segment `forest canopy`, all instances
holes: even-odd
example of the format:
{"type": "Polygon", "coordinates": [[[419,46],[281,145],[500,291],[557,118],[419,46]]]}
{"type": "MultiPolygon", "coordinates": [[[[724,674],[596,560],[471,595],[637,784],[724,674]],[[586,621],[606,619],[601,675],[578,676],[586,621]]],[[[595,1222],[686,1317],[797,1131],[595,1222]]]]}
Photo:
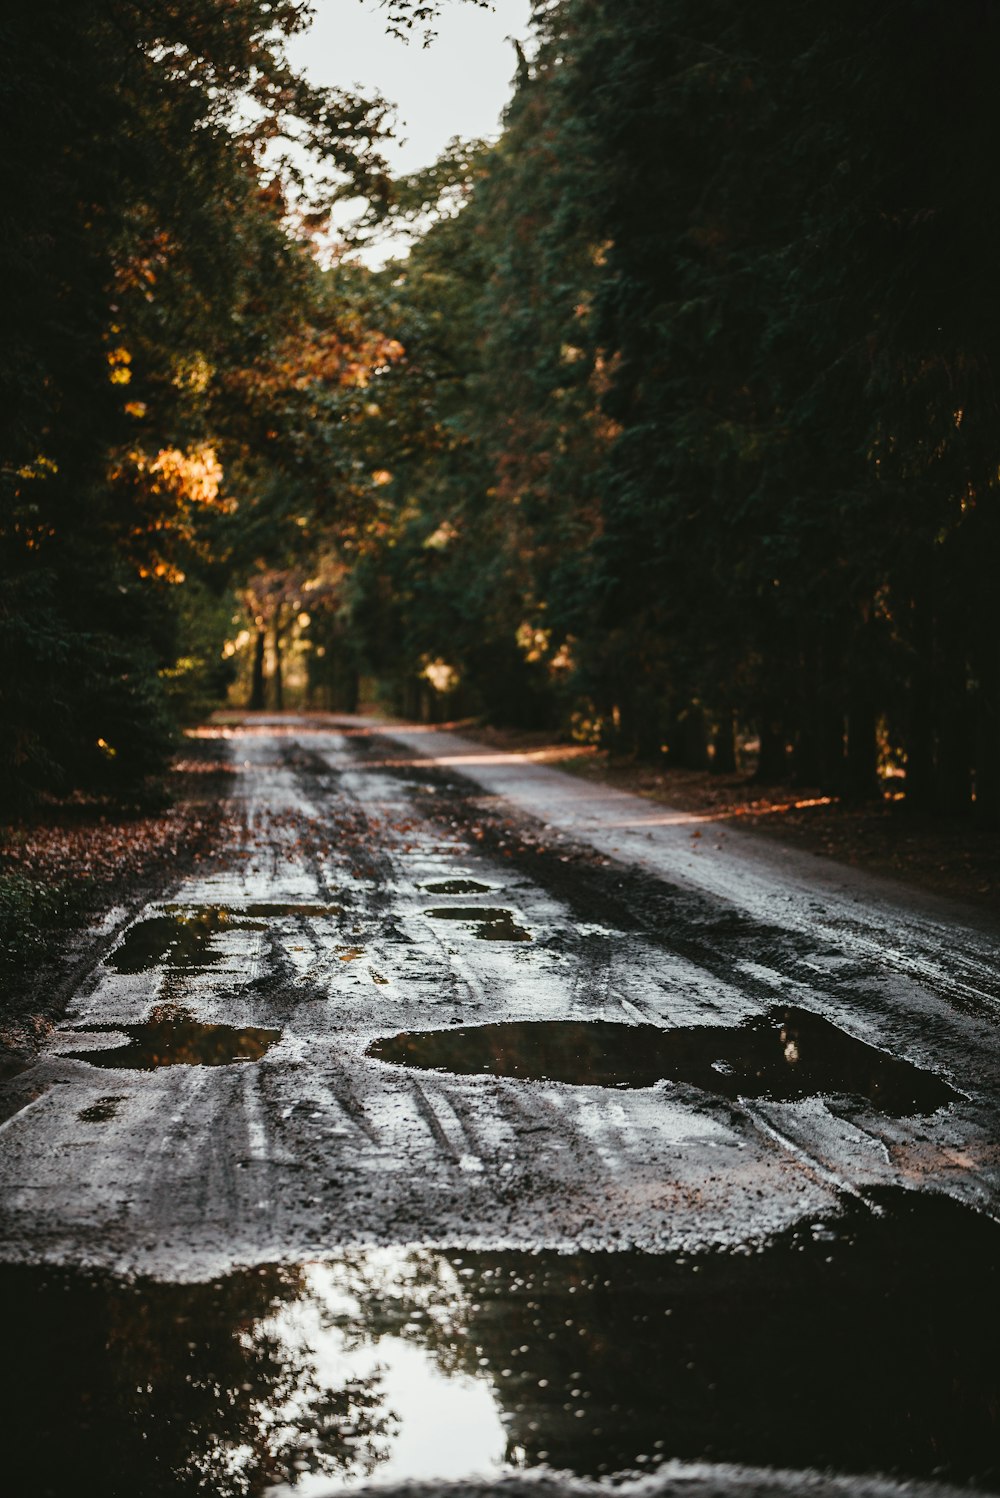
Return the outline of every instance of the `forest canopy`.
{"type": "MultiPolygon", "coordinates": [[[[1000,647],[993,603],[998,547],[1000,313],[991,280],[998,209],[987,169],[1000,144],[992,94],[1000,16],[986,0],[746,5],[718,0],[543,0],[513,61],[515,92],[496,142],[457,142],[433,168],[392,181],[380,147],[391,120],[385,102],[312,87],[288,67],[283,46],[309,19],[305,5],[238,0],[67,8],[41,2],[5,18],[8,233],[0,246],[10,328],[3,349],[2,676],[4,781],[21,800],[46,788],[134,784],[163,761],[174,724],[221,699],[235,674],[248,705],[354,708],[360,691],[399,713],[550,727],[674,764],[731,770],[752,744],[756,774],[856,796],[876,795],[888,776],[913,804],[994,821],[1000,816],[1000,647]],[[366,225],[408,226],[414,247],[379,272],[329,248],[328,214],[339,197],[363,197],[366,225]]],[[[391,0],[385,24],[423,37],[435,7],[391,0]]]]}

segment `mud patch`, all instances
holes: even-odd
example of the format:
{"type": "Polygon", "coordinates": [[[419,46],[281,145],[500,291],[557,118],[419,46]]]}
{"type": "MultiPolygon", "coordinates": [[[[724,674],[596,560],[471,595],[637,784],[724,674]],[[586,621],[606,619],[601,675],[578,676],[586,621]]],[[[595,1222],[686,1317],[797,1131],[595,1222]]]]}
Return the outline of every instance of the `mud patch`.
{"type": "Polygon", "coordinates": [[[514,942],[532,941],[531,933],[516,922],[512,910],[492,907],[455,907],[432,907],[423,913],[433,920],[452,921],[466,928],[469,933],[479,940],[514,942]]]}
{"type": "Polygon", "coordinates": [[[939,1078],[851,1037],[825,1019],[802,1009],[779,1009],[739,1027],[706,1026],[670,1029],[603,1021],[580,1022],[564,1021],[515,1022],[398,1034],[373,1041],[365,1053],[383,1061],[429,1070],[619,1088],[645,1088],[664,1080],[686,1083],[733,1100],[740,1098],[792,1101],[812,1096],[845,1095],[864,1098],[882,1112],[898,1116],[930,1112],[956,1099],[956,1094],[939,1078]]]}
{"type": "Polygon", "coordinates": [[[469,895],[490,893],[497,887],[471,879],[457,878],[425,884],[421,887],[426,891],[433,894],[450,896],[469,895]]]}
{"type": "Polygon", "coordinates": [[[282,1031],[252,1027],[239,1028],[200,1023],[185,1011],[171,1007],[167,1012],[153,1015],[146,1023],[135,1025],[93,1024],[79,1027],[76,1033],[107,1033],[129,1037],[124,1043],[101,1049],[89,1049],[62,1054],[96,1067],[150,1071],[169,1066],[220,1066],[238,1062],[259,1061],[281,1037],[282,1031]]]}
{"type": "Polygon", "coordinates": [[[5,1470],[10,1491],[55,1498],[80,1491],[80,1473],[99,1473],[102,1498],[186,1498],[201,1493],[233,1498],[283,1485],[307,1495],[368,1477],[439,1479],[547,1467],[589,1478],[651,1470],[674,1458],[971,1482],[993,1492],[1000,1477],[997,1442],[1000,1235],[994,1225],[944,1199],[893,1192],[878,1197],[879,1217],[852,1203],[842,1215],[784,1235],[758,1253],[660,1257],[637,1253],[474,1252],[387,1248],[342,1252],[322,1264],[268,1266],[200,1284],[124,1281],[33,1266],[0,1268],[7,1366],[5,1470]]]}
{"type": "Polygon", "coordinates": [[[123,974],[136,974],[150,971],[162,963],[174,968],[187,969],[203,968],[221,960],[223,954],[212,946],[214,938],[225,931],[261,929],[255,922],[242,919],[223,907],[214,906],[182,911],[175,909],[144,920],[129,929],[121,943],[106,959],[108,965],[123,974]]]}
{"type": "Polygon", "coordinates": [[[99,1123],[109,1121],[117,1116],[118,1105],[126,1100],[122,1095],[99,1097],[95,1103],[81,1110],[77,1115],[79,1120],[88,1123],[99,1123]]]}

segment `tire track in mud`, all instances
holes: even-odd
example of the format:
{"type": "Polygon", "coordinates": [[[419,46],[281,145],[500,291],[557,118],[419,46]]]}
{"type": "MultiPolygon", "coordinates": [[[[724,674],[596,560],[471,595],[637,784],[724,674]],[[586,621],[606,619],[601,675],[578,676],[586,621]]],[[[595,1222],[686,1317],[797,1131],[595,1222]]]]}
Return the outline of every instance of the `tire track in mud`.
{"type": "MultiPolygon", "coordinates": [[[[438,767],[406,766],[383,740],[328,733],[254,738],[242,786],[249,835],[224,870],[182,884],[181,907],[256,912],[257,932],[222,929],[219,964],[183,973],[175,994],[203,1021],[280,1028],[283,1039],[250,1069],[130,1074],[122,1090],[143,1099],[138,1133],[109,1122],[105,1147],[75,1121],[106,1081],[85,1063],[54,1052],[44,1066],[66,1096],[16,1135],[18,1169],[37,1159],[42,1193],[17,1198],[13,1230],[55,1257],[70,1257],[79,1225],[111,1264],[185,1266],[316,1252],[345,1241],[394,1242],[405,1236],[440,1242],[656,1247],[759,1240],[807,1214],[836,1212],[841,1179],[863,1194],[871,1181],[905,1180],[995,1200],[979,1112],[954,1110],[927,1125],[858,1119],[886,1145],[862,1144],[844,1103],[758,1105],[759,1118],[725,1098],[676,1081],[632,1090],[408,1069],[366,1054],[377,1036],[503,1020],[733,1027],[782,1000],[851,1016],[855,1030],[889,1007],[871,975],[821,944],[758,922],[716,898],[680,889],[549,829],[438,767]],[[490,940],[432,912],[443,900],[464,908],[509,908],[532,940],[490,940]],[[480,894],[430,892],[457,874],[480,886],[480,894]],[[158,1108],[186,1123],[155,1135],[158,1108]],[[57,1152],[77,1150],[71,1184],[57,1152]],[[834,964],[820,974],[807,964],[819,954],[834,964]],[[168,1136],[168,1161],[148,1148],[168,1136]]],[[[122,1022],[139,1018],[169,965],[142,978],[103,973],[94,1003],[122,1022]]]]}
{"type": "MultiPolygon", "coordinates": [[[[375,775],[382,788],[373,795],[370,782],[357,795],[350,784],[356,774],[377,769],[386,752],[381,742],[355,739],[347,742],[349,758],[336,764],[336,817],[342,827],[349,827],[351,843],[365,842],[365,915],[385,921],[394,935],[399,936],[399,900],[414,900],[421,892],[421,882],[408,874],[405,854],[396,857],[385,841],[394,813],[418,844],[436,826],[450,858],[473,865],[496,884],[498,900],[513,892],[530,911],[540,895],[551,906],[551,893],[519,856],[521,839],[509,817],[500,836],[491,838],[492,822],[504,808],[456,805],[454,778],[431,773],[436,800],[414,807],[414,791],[427,790],[427,776],[375,775]],[[410,794],[400,805],[397,786],[401,784],[410,794]],[[418,817],[427,828],[413,830],[418,817]]],[[[598,1172],[620,1176],[643,1150],[642,1139],[622,1115],[618,1099],[588,1098],[567,1111],[564,1101],[544,1094],[525,1097],[523,1091],[510,1114],[509,1143],[514,1144],[527,1118],[535,1121],[522,1132],[548,1134],[552,1154],[567,1156],[545,1190],[557,1189],[569,1162],[578,1184],[598,1172]],[[572,1140],[558,1138],[572,1118],[572,1140]]],[[[538,934],[536,952],[557,954],[564,965],[563,980],[572,1004],[585,1015],[623,1009],[620,996],[611,992],[616,959],[645,923],[625,912],[601,910],[602,920],[581,932],[572,901],[567,908],[564,889],[559,888],[561,915],[552,935],[538,934]]],[[[416,1084],[410,1093],[435,1145],[454,1163],[466,1167],[479,1150],[466,1150],[462,1138],[476,1141],[476,1126],[484,1120],[463,1106],[463,1091],[452,1082],[446,1095],[416,1084]]],[[[419,948],[420,971],[409,975],[453,986],[463,962],[448,939],[425,925],[419,948]]],[[[299,752],[288,757],[303,796],[311,800],[327,788],[330,754],[313,751],[308,760],[299,752]]],[[[481,972],[445,1000],[457,1013],[489,1006],[481,972]]],[[[709,1098],[704,1112],[741,1125],[732,1108],[717,1109],[709,1098]]],[[[774,1137],[765,1139],[766,1154],[774,1153],[774,1137]]],[[[498,1182],[499,1194],[508,1195],[508,1182],[498,1182]]],[[[592,1210],[590,1228],[598,1221],[592,1210]]]]}
{"type": "MultiPolygon", "coordinates": [[[[996,1105],[1000,1092],[991,1028],[981,1009],[960,999],[956,1007],[971,1022],[956,1028],[952,993],[936,990],[930,1007],[911,991],[890,951],[883,971],[873,959],[844,951],[826,937],[758,920],[711,893],[668,883],[647,871],[612,860],[524,814],[455,769],[401,763],[397,755],[389,773],[419,791],[433,786],[433,794],[420,797],[423,815],[453,836],[463,826],[473,828],[477,854],[507,867],[566,907],[572,918],[563,929],[539,942],[574,962],[573,990],[599,1011],[611,997],[630,1019],[670,1025],[670,1012],[645,998],[634,1004],[623,990],[621,958],[638,945],[684,960],[726,989],[741,992],[748,1013],[791,1002],[828,1015],[849,1032],[866,1037],[873,1030],[894,1053],[904,1052],[926,1069],[944,1071],[955,1087],[996,1105]]],[[[979,1106],[959,1100],[953,1131],[976,1138],[977,1181],[953,1171],[947,1187],[993,1215],[1000,1213],[1000,1152],[987,1146],[990,1130],[979,1106]]],[[[787,1131],[755,1109],[745,1108],[741,1122],[771,1147],[785,1150],[816,1178],[853,1196],[858,1192],[807,1127],[787,1131]]],[[[900,1156],[901,1127],[896,1121],[866,1119],[855,1105],[830,1099],[823,1127],[831,1136],[844,1131],[876,1141],[883,1161],[900,1156]]],[[[383,776],[391,740],[367,739],[362,756],[383,776]]],[[[895,1175],[866,1160],[867,1172],[877,1179],[895,1175]]],[[[942,1138],[938,1160],[957,1152],[942,1138]]],[[[702,1098],[700,1107],[713,1111],[712,1101],[702,1098]]],[[[937,1135],[951,1133],[938,1122],[937,1135]]]]}
{"type": "MultiPolygon", "coordinates": [[[[957,1056],[973,1032],[895,988],[836,949],[614,860],[446,777],[379,769],[385,742],[329,733],[302,744],[259,735],[247,788],[248,844],[220,875],[183,883],[184,911],[255,908],[265,929],[220,923],[212,964],[177,974],[174,992],[203,1018],[281,1026],[283,1037],[258,1064],[115,1072],[113,1108],[106,1073],[54,1052],[46,1062],[51,1093],[10,1127],[0,1168],[12,1228],[2,1254],[165,1277],[141,1280],[14,1266],[3,1271],[16,1299],[14,1367],[33,1373],[16,1451],[33,1473],[40,1450],[89,1472],[125,1462],[129,1491],[174,1494],[173,1467],[249,1491],[239,1460],[263,1450],[265,1487],[274,1477],[272,1436],[292,1409],[307,1455],[317,1451],[340,1411],[350,1441],[365,1410],[397,1411],[365,1378],[326,1391],[300,1332],[308,1309],[339,1355],[361,1348],[386,1364],[403,1348],[432,1392],[416,1418],[444,1446],[465,1426],[447,1402],[449,1370],[504,1408],[500,1437],[532,1471],[505,1474],[489,1492],[606,1495],[611,1492],[902,1493],[891,1481],[676,1465],[638,1485],[578,1481],[569,1471],[622,1471],[677,1456],[855,1470],[945,1471],[964,1480],[995,1459],[995,1242],[980,1219],[934,1193],[989,1184],[973,1126],[953,1107],[937,1122],[860,1119],[817,1095],[800,1104],[731,1101],[683,1082],[623,1090],[387,1065],[366,1054],[370,1039],[385,1032],[538,1019],[726,1027],[782,998],[849,1015],[860,1030],[898,1005],[903,1036],[931,1015],[957,1056]],[[481,905],[513,908],[533,941],[487,941],[427,913],[432,885],[457,872],[481,883],[481,905]],[[74,1398],[48,1402],[53,1377],[74,1398]],[[919,1176],[919,1148],[937,1161],[919,1176]]],[[[105,968],[93,1000],[124,1024],[163,994],[169,963],[144,976],[105,968]]],[[[448,1490],[463,1498],[485,1498],[486,1486],[474,1481],[448,1490]]]]}
{"type": "MultiPolygon", "coordinates": [[[[596,923],[611,928],[618,943],[630,934],[653,947],[686,960],[726,987],[735,985],[760,1009],[796,995],[821,1003],[842,1000],[840,1013],[883,1024],[894,1017],[884,988],[912,977],[924,985],[924,975],[917,969],[900,968],[894,951],[886,951],[884,964],[846,952],[825,937],[754,919],[723,898],[665,881],[640,868],[604,858],[586,844],[563,838],[554,849],[551,828],[506,806],[498,807],[496,796],[484,797],[480,786],[457,771],[413,765],[410,770],[395,768],[393,774],[408,774],[418,786],[431,775],[439,791],[426,813],[451,827],[466,819],[479,829],[478,846],[483,853],[511,861],[519,871],[566,905],[578,926],[596,923]]],[[[967,1003],[963,993],[955,1006],[975,1024],[975,1033],[983,1039],[996,1032],[991,1019],[978,1007],[967,1003]]],[[[948,1025],[939,1022],[936,1040],[946,1046],[948,1025]]],[[[931,989],[940,998],[955,1004],[954,992],[931,989]]],[[[925,1035],[930,1016],[924,1012],[920,1022],[925,1035]]]]}

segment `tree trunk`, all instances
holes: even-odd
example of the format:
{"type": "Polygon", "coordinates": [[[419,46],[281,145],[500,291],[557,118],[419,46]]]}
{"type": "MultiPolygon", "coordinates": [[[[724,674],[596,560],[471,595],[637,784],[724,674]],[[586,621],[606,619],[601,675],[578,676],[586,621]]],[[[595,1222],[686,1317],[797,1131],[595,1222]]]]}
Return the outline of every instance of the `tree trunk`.
{"type": "Polygon", "coordinates": [[[705,770],[708,766],[708,730],[704,712],[699,703],[693,703],[680,716],[680,762],[683,767],[695,770],[705,770]]]}
{"type": "Polygon", "coordinates": [[[821,788],[825,793],[837,794],[844,788],[845,724],[843,694],[843,660],[839,638],[833,641],[825,640],[805,651],[801,663],[802,684],[800,697],[799,730],[795,740],[793,784],[821,788]]]}
{"type": "Polygon", "coordinates": [[[723,774],[735,773],[737,769],[736,748],[735,717],[731,712],[722,716],[715,725],[712,738],[713,752],[711,760],[712,773],[723,774]]]}
{"type": "Polygon", "coordinates": [[[847,749],[845,769],[845,792],[850,798],[862,800],[876,797],[879,793],[877,766],[877,717],[868,683],[854,683],[848,714],[847,749]]]}
{"type": "Polygon", "coordinates": [[[974,702],[975,724],[975,812],[977,820],[984,826],[994,828],[1000,827],[1000,650],[995,645],[979,664],[979,688],[974,702]]]}
{"type": "Polygon", "coordinates": [[[935,805],[937,810],[949,816],[968,815],[972,806],[972,747],[970,742],[968,702],[965,675],[962,671],[950,685],[938,726],[935,789],[935,805]]]}
{"type": "Polygon", "coordinates": [[[802,727],[795,745],[793,782],[797,785],[815,786],[830,794],[838,794],[843,787],[844,777],[844,715],[826,700],[812,702],[804,713],[802,727]]]}
{"type": "Polygon", "coordinates": [[[284,708],[283,677],[282,648],[280,632],[276,623],[273,632],[273,698],[275,711],[282,712],[284,708]]]}
{"type": "Polygon", "coordinates": [[[786,738],[783,726],[780,722],[765,719],[760,728],[760,748],[757,767],[754,779],[763,784],[779,783],[786,778],[788,772],[786,738]]]}
{"type": "Polygon", "coordinates": [[[915,655],[910,684],[910,707],[906,739],[906,773],[905,790],[907,803],[918,809],[929,809],[933,802],[934,785],[933,691],[932,687],[933,629],[929,590],[925,589],[917,594],[914,605],[914,649],[915,655]]]}
{"type": "Polygon", "coordinates": [[[624,755],[635,752],[637,740],[637,724],[639,715],[636,706],[636,693],[630,684],[626,684],[620,693],[612,710],[608,746],[613,754],[624,755]]]}
{"type": "Polygon", "coordinates": [[[636,690],[634,701],[634,715],[632,725],[633,747],[640,759],[652,761],[661,757],[664,736],[665,708],[664,698],[656,689],[643,685],[636,690]]]}
{"type": "Polygon", "coordinates": [[[265,706],[265,647],[266,637],[264,628],[258,624],[255,639],[250,699],[248,705],[248,711],[263,711],[265,706]]]}

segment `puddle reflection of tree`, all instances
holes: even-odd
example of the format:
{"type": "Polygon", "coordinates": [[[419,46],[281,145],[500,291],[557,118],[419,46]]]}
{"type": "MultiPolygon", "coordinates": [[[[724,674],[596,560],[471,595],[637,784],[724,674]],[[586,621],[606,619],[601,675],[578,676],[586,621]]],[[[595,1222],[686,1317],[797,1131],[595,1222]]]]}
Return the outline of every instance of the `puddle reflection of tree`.
{"type": "Polygon", "coordinates": [[[488,907],[454,907],[436,907],[425,910],[424,915],[436,921],[451,921],[468,931],[478,940],[510,942],[529,942],[533,939],[530,932],[515,920],[514,912],[506,908],[488,907]]]}
{"type": "Polygon", "coordinates": [[[956,1094],[940,1078],[858,1040],[820,1016],[795,1008],[780,1008],[738,1026],[655,1027],[596,1019],[583,1021],[549,1020],[515,1021],[389,1035],[371,1042],[366,1053],[386,1062],[459,1074],[490,1074],[512,1078],[609,1087],[650,1087],[662,1080],[682,1082],[731,1099],[760,1098],[789,1101],[812,1096],[846,1095],[858,1098],[889,1114],[928,1113],[956,1099],[956,1094]]]}
{"type": "Polygon", "coordinates": [[[229,1498],[261,1494],[276,1482],[296,1483],[304,1473],[372,1472],[383,1458],[392,1416],[383,1409],[378,1372],[331,1389],[319,1377],[308,1346],[292,1338],[274,1316],[308,1294],[301,1271],[273,1267],[190,1286],[116,1281],[30,1269],[4,1270],[9,1368],[17,1371],[4,1404],[11,1440],[4,1466],[15,1491],[60,1495],[77,1491],[83,1473],[88,1491],[155,1498],[197,1491],[229,1498]]]}
{"type": "Polygon", "coordinates": [[[66,1052],[68,1057],[84,1061],[89,1065],[112,1069],[153,1070],[167,1066],[213,1066],[260,1060],[281,1037],[281,1031],[257,1027],[238,1028],[220,1024],[208,1024],[197,1021],[190,1012],[178,1006],[167,1003],[155,1006],[146,1022],[136,1025],[89,1024],[78,1027],[77,1033],[107,1033],[127,1036],[126,1043],[115,1042],[109,1048],[66,1052]]]}
{"type": "MultiPolygon", "coordinates": [[[[324,1264],[236,1273],[209,1285],[126,1284],[35,1269],[3,1270],[11,1380],[5,1472],[15,1492],[72,1493],[79,1473],[100,1474],[104,1498],[210,1493],[220,1498],[254,1498],[278,1482],[296,1486],[306,1474],[371,1476],[384,1466],[407,1419],[434,1426],[420,1433],[440,1455],[461,1416],[447,1384],[488,1387],[505,1435],[507,1461],[597,1476],[679,1458],[901,1474],[996,1484],[995,1416],[1000,1397],[995,1351],[1000,1325],[995,1286],[1000,1257],[997,1227],[948,1200],[885,1192],[875,1215],[854,1204],[833,1222],[808,1224],[756,1252],[660,1256],[639,1253],[457,1252],[400,1248],[357,1250],[324,1264]],[[397,1374],[434,1388],[415,1416],[397,1374]]],[[[470,1471],[497,1459],[485,1448],[470,1453],[470,1471]]]]}
{"type": "Polygon", "coordinates": [[[827,1466],[842,1472],[887,1471],[992,1483],[998,1474],[994,1419],[1000,1393],[993,1349],[1000,1327],[994,1280],[1000,1264],[1000,1238],[994,1225],[945,1199],[885,1191],[874,1214],[854,1206],[834,1224],[812,1224],[786,1234],[762,1251],[671,1256],[631,1253],[415,1253],[391,1280],[361,1270],[351,1293],[367,1338],[396,1335],[420,1344],[444,1374],[463,1374],[491,1385],[506,1433],[508,1460],[531,1467],[542,1463],[591,1477],[653,1465],[667,1458],[708,1458],[775,1466],[827,1466]]]}

